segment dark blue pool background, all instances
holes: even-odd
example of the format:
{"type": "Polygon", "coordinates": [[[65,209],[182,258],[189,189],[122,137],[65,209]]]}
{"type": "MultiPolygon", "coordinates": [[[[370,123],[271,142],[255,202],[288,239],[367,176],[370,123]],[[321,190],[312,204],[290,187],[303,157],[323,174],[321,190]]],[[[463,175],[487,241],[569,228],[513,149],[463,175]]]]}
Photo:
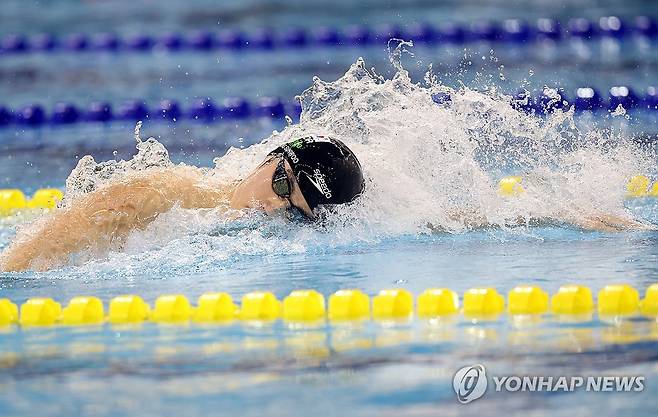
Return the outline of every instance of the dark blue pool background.
{"type": "MultiPolygon", "coordinates": [[[[0,104],[17,111],[38,103],[49,113],[58,102],[72,103],[83,112],[96,102],[109,103],[117,114],[126,100],[144,101],[154,109],[162,99],[177,100],[186,110],[203,98],[212,98],[218,106],[226,97],[239,97],[255,104],[260,97],[275,96],[288,103],[308,85],[315,74],[328,81],[338,78],[360,56],[385,76],[393,73],[383,39],[361,45],[297,47],[283,42],[301,29],[311,37],[321,28],[343,29],[359,24],[374,34],[394,32],[385,25],[398,26],[404,33],[420,22],[437,26],[455,21],[467,29],[476,22],[519,18],[534,27],[538,18],[546,17],[560,20],[565,33],[569,18],[586,17],[596,25],[602,16],[616,15],[622,18],[630,35],[636,15],[658,16],[658,7],[651,2],[581,1],[468,1],[332,2],[197,1],[186,4],[174,1],[45,1],[41,2],[6,0],[0,9],[0,34],[5,46],[0,58],[0,104]],[[67,52],[63,46],[51,53],[10,53],[12,35],[26,36],[27,41],[40,34],[55,35],[62,45],[69,41],[71,35],[86,39],[92,45],[97,34],[116,34],[128,44],[143,35],[156,40],[170,33],[190,36],[207,30],[217,36],[232,31],[249,37],[262,28],[273,30],[280,41],[275,49],[217,47],[205,52],[186,48],[177,52],[84,52],[67,52]]],[[[545,85],[564,88],[568,98],[578,86],[596,87],[605,100],[610,86],[623,85],[633,88],[640,97],[658,76],[658,50],[654,39],[640,49],[632,36],[623,37],[617,52],[602,51],[601,37],[585,42],[587,51],[578,50],[566,36],[547,57],[534,43],[484,42],[415,44],[414,57],[406,56],[402,61],[418,82],[431,62],[443,83],[456,87],[462,83],[475,88],[497,86],[511,95],[523,87],[536,93],[545,85]]],[[[132,122],[121,122],[50,127],[49,122],[37,129],[14,124],[0,128],[0,186],[30,190],[42,186],[60,186],[78,157],[88,153],[101,158],[129,156],[132,149],[132,122]]],[[[220,123],[171,123],[145,120],[144,135],[157,135],[170,149],[175,160],[209,165],[213,156],[221,155],[228,147],[253,143],[285,124],[282,120],[237,120],[220,123]]],[[[648,122],[642,120],[640,131],[656,132],[654,115],[648,122]]],[[[289,106],[285,111],[294,116],[289,106]]]]}

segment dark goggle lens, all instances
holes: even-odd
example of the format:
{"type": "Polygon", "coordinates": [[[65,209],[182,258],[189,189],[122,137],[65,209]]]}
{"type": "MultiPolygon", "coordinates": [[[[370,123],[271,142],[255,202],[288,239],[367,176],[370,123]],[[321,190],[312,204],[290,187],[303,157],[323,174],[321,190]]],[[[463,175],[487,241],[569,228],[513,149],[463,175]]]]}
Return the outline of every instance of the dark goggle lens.
{"type": "Polygon", "coordinates": [[[291,188],[290,183],[287,172],[285,169],[285,164],[283,159],[279,161],[273,177],[272,182],[272,187],[275,193],[280,197],[289,198],[291,194],[291,188]]]}
{"type": "MultiPolygon", "coordinates": [[[[287,172],[285,168],[285,163],[283,159],[278,164],[272,179],[272,190],[280,197],[290,199],[292,190],[291,183],[287,172]]],[[[310,220],[311,218],[303,212],[304,211],[293,205],[292,201],[288,200],[289,206],[286,210],[287,217],[291,220],[310,220]]]]}
{"type": "Polygon", "coordinates": [[[290,186],[287,177],[277,178],[273,179],[272,187],[274,191],[278,196],[286,198],[290,197],[290,186]]]}

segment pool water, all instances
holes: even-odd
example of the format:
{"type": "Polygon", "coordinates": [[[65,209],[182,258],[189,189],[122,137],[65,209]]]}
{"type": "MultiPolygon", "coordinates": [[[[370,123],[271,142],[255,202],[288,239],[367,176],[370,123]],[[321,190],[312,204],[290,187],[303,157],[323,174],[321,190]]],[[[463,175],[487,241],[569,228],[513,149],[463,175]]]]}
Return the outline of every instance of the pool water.
{"type": "MultiPolygon", "coordinates": [[[[648,224],[658,224],[658,202],[652,198],[626,199],[625,183],[634,174],[657,178],[654,144],[643,140],[656,134],[656,115],[645,111],[630,112],[631,117],[561,112],[542,119],[513,109],[508,95],[520,88],[593,86],[603,91],[619,83],[642,90],[655,80],[655,44],[641,49],[626,44],[614,57],[598,50],[574,60],[567,44],[547,56],[528,46],[490,51],[492,45],[461,47],[406,46],[415,56],[377,45],[333,49],[163,54],[44,54],[0,55],[0,98],[14,108],[38,101],[48,108],[60,100],[84,105],[100,99],[116,105],[127,99],[194,101],[197,97],[303,96],[301,123],[287,127],[284,120],[261,118],[220,123],[145,121],[141,137],[155,136],[173,162],[214,168],[209,174],[230,179],[246,174],[272,147],[305,133],[327,133],[345,140],[361,159],[371,191],[355,205],[328,216],[328,227],[301,225],[256,214],[233,224],[219,213],[173,210],[144,231],[131,235],[124,251],[89,260],[82,256],[50,272],[0,273],[0,296],[21,303],[31,297],[48,296],[64,303],[76,295],[95,295],[107,303],[118,294],[138,294],[151,304],[161,294],[183,293],[192,301],[205,292],[226,291],[236,300],[252,290],[268,290],[281,299],[294,289],[313,288],[327,296],[340,288],[359,288],[372,296],[384,288],[405,288],[417,295],[427,288],[447,287],[461,294],[471,287],[495,287],[502,295],[519,284],[538,285],[553,295],[562,284],[578,283],[596,291],[611,283],[629,283],[641,292],[657,281],[658,231],[594,232],[554,220],[536,227],[510,226],[518,217],[525,221],[560,214],[630,213],[648,224]],[[494,225],[471,231],[445,214],[459,208],[477,209],[494,225]],[[522,175],[527,192],[513,199],[497,195],[496,180],[510,173],[522,175]],[[439,82],[421,83],[430,63],[439,82]],[[435,93],[449,94],[450,103],[437,104],[431,100],[435,93]]],[[[0,329],[0,416],[80,414],[106,416],[183,414],[292,415],[556,415],[653,415],[658,407],[657,322],[644,318],[566,322],[550,316],[523,321],[504,315],[493,321],[473,321],[460,316],[433,324],[419,319],[396,323],[326,324],[294,329],[281,322],[255,326],[235,322],[222,325],[166,325],[17,328],[0,329]],[[457,401],[451,382],[459,367],[481,362],[489,375],[645,376],[645,390],[626,393],[495,392],[491,385],[483,398],[464,406],[457,401]]],[[[644,1],[560,3],[559,7],[541,2],[418,2],[377,4],[336,1],[317,3],[317,13],[308,14],[308,2],[194,2],[127,3],[120,1],[73,3],[11,1],[2,3],[0,34],[49,32],[60,35],[76,32],[161,33],[165,31],[225,28],[400,23],[430,21],[520,18],[653,14],[644,1]]],[[[17,187],[28,193],[47,185],[64,189],[66,179],[85,154],[101,161],[134,157],[133,122],[120,121],[107,124],[0,128],[0,187],[17,187]]],[[[26,218],[0,218],[0,249],[6,247],[26,218]]],[[[102,187],[102,175],[88,174],[83,179],[102,187]]],[[[70,202],[81,192],[74,183],[68,188],[70,202]]]]}
{"type": "MultiPolygon", "coordinates": [[[[655,409],[656,347],[657,325],[651,321],[626,321],[617,325],[595,321],[571,324],[548,318],[538,323],[515,323],[508,317],[492,322],[474,324],[464,318],[436,326],[417,321],[392,327],[369,323],[356,327],[326,326],[292,331],[280,322],[260,329],[241,325],[213,325],[117,327],[50,328],[8,332],[2,335],[2,415],[29,415],[35,403],[48,404],[41,411],[45,416],[77,412],[101,415],[184,413],[195,415],[220,410],[243,415],[274,414],[305,415],[309,413],[362,415],[464,413],[452,390],[452,376],[460,366],[482,362],[492,375],[644,375],[648,381],[642,393],[495,393],[490,387],[487,396],[468,405],[467,413],[523,415],[531,409],[540,415],[566,412],[584,415],[624,412],[650,416],[655,409]]],[[[244,256],[228,263],[202,266],[201,271],[147,262],[125,268],[69,268],[49,274],[22,274],[3,278],[3,294],[19,302],[27,296],[49,295],[61,300],[80,294],[96,293],[105,301],[118,294],[138,293],[151,303],[158,294],[182,292],[192,299],[205,291],[225,290],[236,297],[255,289],[269,289],[282,298],[292,289],[315,288],[326,295],[340,288],[358,287],[374,295],[380,288],[401,287],[420,293],[424,288],[445,286],[461,292],[474,286],[494,285],[503,292],[520,283],[536,284],[553,293],[561,283],[576,282],[595,288],[621,280],[641,289],[655,281],[656,233],[601,235],[558,229],[537,230],[534,237],[480,234],[428,238],[404,237],[374,245],[338,248],[321,253],[244,256]]]]}

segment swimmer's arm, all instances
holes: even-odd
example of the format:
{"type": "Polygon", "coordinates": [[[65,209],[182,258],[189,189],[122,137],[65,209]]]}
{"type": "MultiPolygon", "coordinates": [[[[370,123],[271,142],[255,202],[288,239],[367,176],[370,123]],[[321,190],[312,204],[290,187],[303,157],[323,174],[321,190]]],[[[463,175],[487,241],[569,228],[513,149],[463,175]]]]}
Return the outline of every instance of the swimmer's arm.
{"type": "Polygon", "coordinates": [[[184,208],[211,208],[224,205],[227,195],[218,188],[199,184],[200,175],[193,171],[172,169],[140,176],[121,183],[111,185],[95,191],[79,200],[71,207],[57,211],[20,232],[9,247],[0,258],[0,270],[11,271],[18,271],[30,268],[44,270],[65,263],[71,254],[85,250],[102,251],[120,247],[129,233],[134,230],[144,228],[161,214],[170,210],[176,203],[184,208]]]}
{"type": "MultiPolygon", "coordinates": [[[[535,217],[529,218],[520,217],[507,220],[506,226],[536,226],[567,223],[585,230],[591,231],[610,232],[618,232],[628,230],[655,230],[655,226],[641,222],[629,215],[621,215],[602,213],[580,215],[561,213],[550,217],[540,218],[535,217]]],[[[484,229],[500,226],[489,222],[486,216],[473,210],[466,210],[462,211],[454,211],[447,214],[452,221],[459,222],[471,230],[484,229]]],[[[441,231],[440,228],[432,227],[432,230],[441,231]]]]}
{"type": "Polygon", "coordinates": [[[639,221],[631,216],[615,215],[602,213],[594,215],[587,215],[580,217],[568,216],[559,220],[563,221],[586,230],[594,231],[609,232],[655,230],[655,226],[639,221]]]}

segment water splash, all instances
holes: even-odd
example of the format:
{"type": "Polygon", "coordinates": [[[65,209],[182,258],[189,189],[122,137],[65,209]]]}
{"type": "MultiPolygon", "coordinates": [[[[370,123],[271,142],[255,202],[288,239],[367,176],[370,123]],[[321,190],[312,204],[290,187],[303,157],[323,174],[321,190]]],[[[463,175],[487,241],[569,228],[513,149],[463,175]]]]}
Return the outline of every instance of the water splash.
{"type": "Polygon", "coordinates": [[[166,168],[174,165],[170,159],[167,149],[154,138],[150,138],[143,142],[140,136],[142,122],[138,121],[135,127],[134,136],[136,143],[137,154],[128,161],[122,160],[118,161],[113,160],[97,163],[91,155],[83,156],[66,180],[65,204],[84,194],[91,192],[104,185],[125,177],[136,172],[157,168],[166,168]]]}
{"type": "MultiPolygon", "coordinates": [[[[368,190],[356,203],[325,214],[323,223],[309,226],[292,223],[283,219],[254,214],[239,223],[232,222],[216,210],[184,210],[177,208],[157,219],[145,230],[134,233],[129,239],[123,254],[112,254],[114,258],[156,259],[154,265],[182,259],[185,264],[223,261],[241,254],[315,251],[336,246],[375,242],[400,235],[433,233],[437,231],[462,232],[483,221],[504,228],[511,223],[529,223],[538,218],[570,218],[605,213],[628,217],[624,202],[625,180],[637,172],[651,172],[653,159],[636,148],[629,139],[604,130],[580,131],[575,123],[572,111],[558,111],[544,119],[515,110],[511,98],[490,89],[486,94],[463,87],[456,90],[443,85],[430,68],[422,84],[413,82],[401,62],[402,53],[412,44],[400,41],[391,52],[391,62],[398,72],[390,79],[383,79],[360,58],[337,81],[327,82],[315,77],[311,86],[299,96],[302,106],[301,123],[292,125],[245,149],[231,148],[226,155],[215,159],[215,167],[205,173],[209,178],[229,182],[243,177],[259,164],[273,148],[302,135],[315,134],[330,135],[346,143],[362,162],[368,190]],[[522,175],[526,193],[514,199],[501,198],[497,192],[497,179],[504,174],[522,175]],[[448,99],[439,104],[432,100],[439,94],[448,99]],[[144,251],[155,251],[155,256],[144,255],[144,251]]],[[[139,125],[136,129],[137,153],[133,160],[96,163],[90,155],[82,158],[67,180],[67,202],[136,171],[173,166],[165,147],[153,138],[143,141],[139,138],[139,125]]]]}
{"type": "Polygon", "coordinates": [[[414,84],[402,68],[392,79],[385,80],[367,69],[364,60],[358,60],[339,81],[330,82],[314,79],[313,85],[301,95],[302,111],[301,123],[271,137],[261,145],[232,153],[217,161],[219,167],[235,168],[243,157],[258,160],[271,147],[303,134],[327,134],[339,138],[350,146],[361,160],[368,182],[368,192],[356,205],[344,208],[334,219],[336,223],[359,224],[374,234],[429,232],[433,230],[461,231],[469,227],[458,214],[464,212],[474,213],[488,222],[504,226],[512,219],[555,218],[594,216],[603,213],[627,216],[624,204],[625,182],[631,174],[651,171],[652,159],[643,155],[627,138],[616,136],[609,131],[581,131],[577,128],[571,111],[556,113],[545,119],[519,112],[511,104],[511,99],[492,90],[486,94],[463,87],[459,91],[441,85],[433,74],[426,75],[426,85],[414,84]],[[502,174],[523,174],[527,194],[515,199],[503,199],[497,194],[496,181],[502,174]],[[449,104],[438,106],[431,98],[438,93],[448,95],[449,104]]]}

